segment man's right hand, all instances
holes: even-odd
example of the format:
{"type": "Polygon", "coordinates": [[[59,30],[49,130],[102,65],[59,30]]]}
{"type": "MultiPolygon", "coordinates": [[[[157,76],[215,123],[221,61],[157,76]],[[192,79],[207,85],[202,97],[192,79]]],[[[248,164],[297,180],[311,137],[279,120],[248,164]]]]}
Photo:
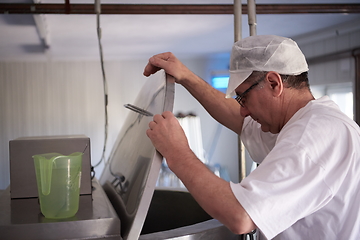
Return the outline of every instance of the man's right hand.
{"type": "Polygon", "coordinates": [[[148,63],[145,67],[143,74],[148,77],[150,75],[155,73],[161,69],[164,69],[166,73],[174,77],[177,83],[181,83],[182,80],[186,79],[189,74],[193,74],[189,69],[170,52],[165,52],[167,53],[162,53],[155,55],[154,56],[150,58],[148,63]]]}

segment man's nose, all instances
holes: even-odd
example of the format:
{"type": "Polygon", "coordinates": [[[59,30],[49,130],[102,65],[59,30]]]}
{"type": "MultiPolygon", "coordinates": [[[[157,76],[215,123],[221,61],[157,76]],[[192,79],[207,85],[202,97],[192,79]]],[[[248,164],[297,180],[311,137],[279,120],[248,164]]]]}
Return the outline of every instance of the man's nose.
{"type": "Polygon", "coordinates": [[[245,105],[244,107],[240,106],[240,115],[245,118],[246,117],[250,115],[250,113],[247,107],[245,105]]]}

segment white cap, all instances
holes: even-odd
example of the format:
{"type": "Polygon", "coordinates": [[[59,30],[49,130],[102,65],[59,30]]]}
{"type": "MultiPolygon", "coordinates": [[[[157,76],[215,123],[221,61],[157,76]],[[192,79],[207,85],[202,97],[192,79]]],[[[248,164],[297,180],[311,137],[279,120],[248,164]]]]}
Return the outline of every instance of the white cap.
{"type": "Polygon", "coordinates": [[[271,35],[260,35],[258,36],[253,36],[245,38],[235,43],[233,46],[230,59],[230,77],[226,95],[227,99],[235,95],[235,89],[249,77],[253,71],[274,71],[280,74],[289,75],[298,75],[309,70],[305,57],[294,40],[288,38],[271,35]]]}

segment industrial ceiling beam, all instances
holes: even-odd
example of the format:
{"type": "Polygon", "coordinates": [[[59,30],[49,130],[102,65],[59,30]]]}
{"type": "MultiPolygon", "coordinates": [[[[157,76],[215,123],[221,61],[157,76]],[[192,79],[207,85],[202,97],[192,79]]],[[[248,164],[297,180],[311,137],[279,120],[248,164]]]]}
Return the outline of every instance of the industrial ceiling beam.
{"type": "MultiPolygon", "coordinates": [[[[234,14],[234,9],[233,4],[180,4],[101,4],[101,14],[234,14]]],[[[256,7],[257,14],[299,14],[332,13],[347,14],[360,13],[360,4],[258,4],[256,7]]],[[[19,4],[12,3],[8,4],[0,4],[0,14],[95,14],[95,9],[94,4],[45,4],[41,3],[27,4],[19,4]]],[[[247,15],[247,5],[242,4],[242,13],[247,15]]]]}

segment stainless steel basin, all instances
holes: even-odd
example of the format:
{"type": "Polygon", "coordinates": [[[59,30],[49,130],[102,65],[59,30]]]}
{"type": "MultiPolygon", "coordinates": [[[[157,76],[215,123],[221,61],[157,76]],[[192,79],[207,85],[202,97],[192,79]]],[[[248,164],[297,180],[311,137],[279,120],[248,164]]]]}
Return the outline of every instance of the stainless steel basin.
{"type": "Polygon", "coordinates": [[[194,199],[189,192],[169,189],[156,189],[154,193],[146,219],[139,240],[170,239],[203,239],[209,240],[214,239],[218,240],[231,239],[238,239],[238,236],[229,231],[226,227],[216,220],[211,218],[199,205],[194,199]]]}

